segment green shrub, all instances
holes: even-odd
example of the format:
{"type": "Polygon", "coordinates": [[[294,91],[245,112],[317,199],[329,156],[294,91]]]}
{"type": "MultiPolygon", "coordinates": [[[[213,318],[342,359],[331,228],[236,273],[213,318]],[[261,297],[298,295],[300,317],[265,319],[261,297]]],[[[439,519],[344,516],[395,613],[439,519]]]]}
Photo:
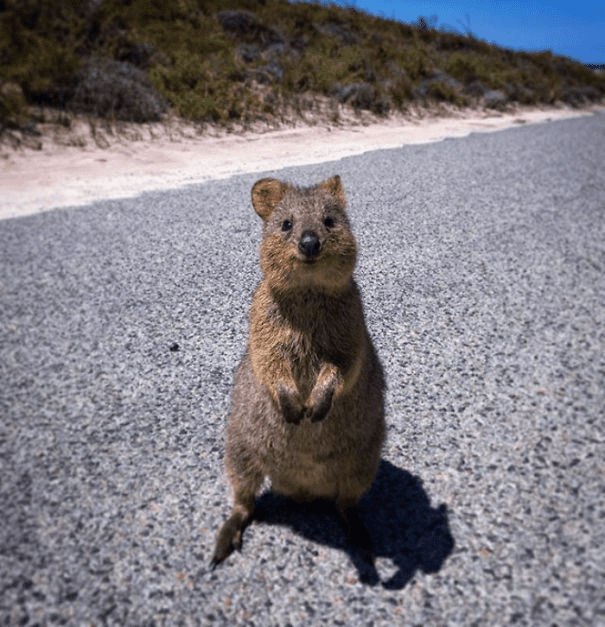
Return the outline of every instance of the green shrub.
{"type": "MultiPolygon", "coordinates": [[[[548,52],[528,53],[499,48],[471,35],[435,29],[436,21],[424,20],[427,28],[377,17],[351,6],[345,7],[323,2],[291,2],[284,0],[61,0],[0,0],[0,124],[26,116],[29,103],[82,109],[75,94],[85,92],[86,110],[108,115],[129,115],[131,119],[155,119],[166,106],[141,76],[129,95],[142,106],[127,105],[128,114],[119,112],[120,86],[107,83],[103,89],[81,87],[91,62],[102,65],[126,61],[134,63],[179,115],[192,120],[213,120],[226,123],[233,119],[250,120],[280,115],[286,103],[302,113],[304,104],[320,94],[383,114],[393,107],[402,111],[416,96],[465,106],[465,93],[480,96],[487,91],[500,90],[509,99],[528,104],[562,99],[580,106],[605,96],[605,78],[578,63],[548,52]]],[[[135,70],[120,66],[126,74],[136,75],[135,70]]]]}
{"type": "Polygon", "coordinates": [[[0,15],[0,79],[13,82],[19,85],[28,99],[32,101],[45,100],[54,90],[55,85],[73,74],[82,64],[75,51],[83,23],[74,12],[68,1],[64,4],[41,0],[5,0],[5,9],[0,15]]]}

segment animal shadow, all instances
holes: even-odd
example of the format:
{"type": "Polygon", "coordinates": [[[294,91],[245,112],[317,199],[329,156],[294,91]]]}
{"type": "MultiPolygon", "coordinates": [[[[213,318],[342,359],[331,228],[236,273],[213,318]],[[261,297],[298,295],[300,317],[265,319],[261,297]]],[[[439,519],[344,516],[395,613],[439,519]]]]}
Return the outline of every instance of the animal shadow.
{"type": "MultiPolygon", "coordinates": [[[[451,553],[455,544],[449,528],[447,507],[444,503],[433,509],[419,478],[385,460],[381,460],[377,476],[369,492],[359,503],[360,515],[371,537],[375,556],[389,558],[398,570],[382,586],[388,589],[402,589],[412,578],[417,570],[427,573],[437,572],[451,553]]],[[[318,500],[307,504],[297,504],[291,499],[268,491],[261,495],[257,501],[253,520],[267,524],[285,525],[302,536],[314,542],[343,550],[348,554],[357,569],[359,580],[372,586],[380,582],[375,566],[364,559],[359,550],[347,542],[335,504],[318,500]]]]}

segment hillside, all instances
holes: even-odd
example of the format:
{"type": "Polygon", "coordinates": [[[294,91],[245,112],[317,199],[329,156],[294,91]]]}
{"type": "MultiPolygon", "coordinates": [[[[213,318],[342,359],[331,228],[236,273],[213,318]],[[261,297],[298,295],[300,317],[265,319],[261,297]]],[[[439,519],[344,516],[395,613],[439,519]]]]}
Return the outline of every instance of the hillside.
{"type": "Polygon", "coordinates": [[[63,0],[1,0],[0,5],[0,133],[15,130],[36,133],[36,124],[46,121],[44,111],[62,112],[58,119],[67,126],[72,113],[135,122],[158,122],[168,112],[192,122],[224,125],[279,121],[284,115],[305,116],[329,109],[337,117],[339,103],[382,116],[420,104],[443,101],[461,107],[475,105],[505,109],[509,103],[584,105],[604,99],[605,75],[570,59],[550,54],[517,52],[491,45],[469,33],[444,32],[435,28],[435,20],[420,19],[413,25],[373,16],[351,7],[281,0],[163,0],[160,4],[142,0],[63,0]]]}

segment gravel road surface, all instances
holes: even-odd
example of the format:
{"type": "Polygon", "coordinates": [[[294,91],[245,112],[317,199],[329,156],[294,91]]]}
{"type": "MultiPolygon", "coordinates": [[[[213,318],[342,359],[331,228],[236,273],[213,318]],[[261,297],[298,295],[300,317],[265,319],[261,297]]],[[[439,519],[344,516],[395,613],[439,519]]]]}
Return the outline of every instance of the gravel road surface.
{"type": "Polygon", "coordinates": [[[379,476],[360,507],[378,553],[374,585],[363,583],[333,510],[326,506],[299,507],[266,491],[259,499],[258,516],[245,533],[243,549],[213,571],[209,567],[215,534],[229,512],[229,495],[221,464],[233,371],[244,351],[250,295],[257,281],[260,223],[248,199],[257,174],[0,222],[0,625],[247,625],[592,626],[605,626],[605,113],[588,117],[370,153],[333,162],[269,173],[299,184],[311,184],[337,173],[343,177],[360,252],[356,275],[363,294],[368,324],[388,378],[387,435],[379,476]]]}

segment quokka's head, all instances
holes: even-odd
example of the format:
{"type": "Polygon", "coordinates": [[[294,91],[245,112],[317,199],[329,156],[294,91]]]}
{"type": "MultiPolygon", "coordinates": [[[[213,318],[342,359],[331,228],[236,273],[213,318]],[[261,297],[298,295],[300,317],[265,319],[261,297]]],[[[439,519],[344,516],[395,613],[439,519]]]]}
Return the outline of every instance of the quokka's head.
{"type": "Polygon", "coordinates": [[[261,179],[252,187],[252,202],[255,210],[263,220],[263,237],[260,250],[261,267],[271,287],[278,290],[311,289],[336,294],[346,288],[350,283],[356,259],[356,243],[349,224],[345,209],[346,202],[343,185],[338,175],[309,188],[300,189],[274,179],[261,179]]]}

